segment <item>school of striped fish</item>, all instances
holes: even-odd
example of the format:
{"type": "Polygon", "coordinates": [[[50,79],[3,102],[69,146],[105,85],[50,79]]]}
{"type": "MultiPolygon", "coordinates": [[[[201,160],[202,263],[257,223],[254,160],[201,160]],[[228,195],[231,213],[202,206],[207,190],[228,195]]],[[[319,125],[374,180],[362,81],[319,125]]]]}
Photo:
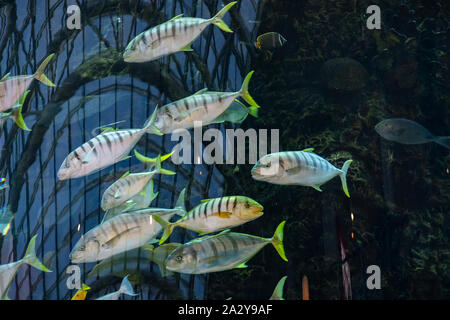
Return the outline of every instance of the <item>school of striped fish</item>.
{"type": "MultiPolygon", "coordinates": [[[[229,230],[263,217],[263,205],[245,195],[233,195],[210,199],[205,199],[188,211],[185,206],[185,188],[181,191],[173,208],[161,208],[149,207],[158,194],[153,191],[153,178],[157,175],[172,175],[177,174],[162,167],[171,154],[150,158],[134,150],[134,156],[148,168],[141,172],[127,172],[114,182],[104,191],[99,205],[105,213],[101,223],[82,235],[69,254],[70,261],[74,264],[98,262],[89,275],[108,274],[115,264],[126,259],[132,259],[136,249],[144,249],[146,259],[157,264],[163,277],[174,273],[203,274],[247,267],[247,263],[267,245],[271,244],[283,261],[288,261],[283,244],[285,221],[281,221],[271,237],[267,237],[233,232],[229,230]],[[165,243],[177,226],[198,233],[198,237],[186,243],[165,243]],[[173,216],[179,217],[171,223],[173,216]]],[[[258,118],[259,106],[247,90],[254,71],[250,71],[244,79],[241,88],[234,92],[213,92],[206,88],[190,96],[154,109],[142,128],[116,129],[105,127],[91,139],[76,148],[66,156],[57,173],[60,181],[83,177],[130,158],[130,153],[145,134],[165,135],[180,129],[192,129],[195,122],[201,121],[203,126],[226,121],[241,123],[249,114],[258,118]],[[238,98],[242,98],[249,106],[242,103],[238,98]]],[[[123,53],[123,60],[127,63],[140,63],[154,60],[173,53],[192,50],[191,45],[209,25],[216,26],[225,32],[233,32],[222,19],[237,1],[228,4],[210,19],[177,16],[166,22],[144,31],[131,40],[123,53]]],[[[346,179],[347,171],[352,161],[348,159],[340,170],[310,149],[299,151],[289,151],[269,154],[259,159],[251,171],[252,179],[273,184],[308,186],[320,191],[323,184],[337,176],[341,179],[342,187],[346,196],[350,197],[346,179]]],[[[55,54],[50,54],[41,64],[35,74],[15,77],[5,76],[0,81],[0,123],[12,118],[22,130],[29,130],[22,117],[22,108],[28,95],[31,82],[35,79],[49,86],[55,86],[43,72],[55,54]]],[[[31,240],[24,256],[21,260],[0,266],[0,298],[9,300],[8,289],[20,266],[26,264],[45,272],[51,272],[37,258],[35,252],[36,234],[31,240]]],[[[130,296],[136,295],[130,282],[128,270],[115,270],[115,274],[123,278],[119,289],[96,300],[115,300],[124,294],[130,296]]],[[[72,300],[85,300],[91,288],[85,284],[73,295],[72,300]]],[[[283,277],[270,299],[282,299],[282,290],[287,277],[283,277]]],[[[0,231],[4,233],[12,218],[5,209],[2,213],[2,227],[0,231]]],[[[286,41],[281,35],[276,39],[281,46],[286,41]]],[[[262,43],[265,37],[258,37],[258,44],[262,43]]]]}

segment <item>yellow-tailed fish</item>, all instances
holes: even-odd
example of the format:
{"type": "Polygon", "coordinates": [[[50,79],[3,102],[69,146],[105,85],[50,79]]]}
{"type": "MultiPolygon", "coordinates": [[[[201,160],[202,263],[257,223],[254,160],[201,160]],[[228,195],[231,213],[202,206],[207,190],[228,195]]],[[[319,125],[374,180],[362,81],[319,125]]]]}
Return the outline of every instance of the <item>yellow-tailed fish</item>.
{"type": "Polygon", "coordinates": [[[72,298],[71,300],[85,300],[87,295],[87,291],[91,289],[90,287],[83,283],[82,286],[82,288],[78,290],[72,298]]]}
{"type": "Polygon", "coordinates": [[[269,300],[285,300],[283,297],[283,293],[285,282],[287,278],[287,276],[285,276],[280,279],[273,292],[272,295],[269,300]]]}
{"type": "Polygon", "coordinates": [[[128,158],[128,155],[131,150],[145,133],[150,133],[161,134],[153,125],[158,108],[156,107],[151,117],[147,120],[142,129],[137,129],[119,130],[100,134],[90,140],[74,150],[64,160],[57,174],[59,180],[62,180],[84,176],[102,169],[117,162],[128,158]]]}
{"type": "Polygon", "coordinates": [[[259,106],[252,98],[248,91],[248,87],[253,71],[251,71],[244,79],[241,89],[236,92],[221,92],[203,91],[161,107],[158,111],[155,122],[155,126],[163,133],[171,133],[177,129],[184,128],[186,129],[194,127],[194,122],[201,121],[203,126],[213,123],[222,113],[226,111],[237,97],[241,96],[250,106],[247,112],[256,117],[259,106]]]}
{"type": "Polygon", "coordinates": [[[131,296],[135,296],[137,295],[134,291],[132,286],[128,279],[128,275],[123,278],[120,288],[119,289],[119,290],[96,299],[97,300],[118,300],[121,295],[124,294],[131,296]]]}
{"type": "Polygon", "coordinates": [[[170,235],[175,227],[181,227],[198,232],[201,235],[218,231],[244,224],[257,218],[263,215],[263,206],[254,200],[244,196],[231,196],[212,199],[205,199],[198,205],[177,221],[173,223],[165,222],[161,217],[155,216],[155,220],[159,222],[164,227],[164,233],[160,240],[160,244],[164,242],[170,235]]]}
{"type": "Polygon", "coordinates": [[[13,107],[14,105],[26,91],[34,79],[38,80],[49,86],[56,86],[45,76],[44,71],[51,59],[53,58],[54,54],[51,54],[42,62],[35,74],[31,75],[23,75],[11,77],[10,78],[9,73],[0,80],[0,112],[7,110],[13,107]]]}
{"type": "Polygon", "coordinates": [[[143,188],[141,192],[131,198],[122,204],[106,211],[102,221],[103,222],[121,213],[133,211],[148,208],[153,200],[157,197],[159,192],[155,193],[153,188],[154,184],[152,178],[147,185],[143,188]]]}
{"type": "Polygon", "coordinates": [[[8,293],[9,288],[19,268],[23,264],[27,264],[39,270],[46,272],[52,272],[44,266],[37,257],[35,251],[35,244],[37,235],[35,235],[30,241],[24,256],[22,259],[8,264],[0,265],[0,299],[5,300],[9,300],[8,293]]]}
{"type": "Polygon", "coordinates": [[[31,131],[27,126],[24,121],[22,114],[22,108],[25,101],[26,97],[30,91],[31,90],[27,90],[19,99],[17,103],[13,105],[9,111],[0,113],[0,126],[2,126],[5,121],[10,118],[12,118],[18,126],[22,129],[27,131],[31,131]]]}
{"type": "Polygon", "coordinates": [[[102,209],[106,211],[122,204],[140,192],[148,183],[153,176],[157,174],[174,175],[175,172],[161,168],[161,157],[158,155],[156,166],[154,170],[137,173],[127,173],[120,178],[107,188],[102,197],[101,204],[102,209]]]}
{"type": "Polygon", "coordinates": [[[14,216],[12,212],[9,207],[10,206],[6,206],[0,209],[0,233],[2,236],[6,236],[6,235],[10,229],[12,220],[13,220],[14,216]]]}
{"type": "Polygon", "coordinates": [[[238,100],[236,98],[231,105],[220,115],[213,121],[210,123],[220,123],[227,122],[236,123],[241,124],[247,117],[250,113],[254,117],[258,117],[258,107],[252,107],[248,108],[238,100]]]}
{"type": "Polygon", "coordinates": [[[350,197],[347,186],[346,177],[348,169],[352,161],[351,159],[346,161],[341,170],[335,167],[325,159],[312,152],[312,148],[301,151],[293,151],[273,153],[263,156],[254,166],[251,171],[253,179],[281,185],[296,185],[309,186],[321,192],[320,186],[338,175],[341,180],[343,190],[347,197],[350,197]]]}
{"type": "Polygon", "coordinates": [[[233,32],[224,22],[222,18],[236,2],[231,2],[219,11],[215,16],[210,19],[195,18],[189,17],[184,18],[181,14],[162,24],[156,26],[141,33],[132,40],[127,46],[123,54],[124,62],[144,62],[153,60],[166,55],[181,51],[192,51],[191,44],[202,32],[209,24],[214,24],[224,31],[229,32],[233,32]]]}
{"type": "Polygon", "coordinates": [[[167,270],[175,272],[191,274],[199,274],[223,271],[235,268],[247,268],[245,263],[261,250],[265,246],[270,243],[273,245],[283,260],[287,261],[284,250],[283,243],[283,230],[285,222],[284,220],[277,228],[272,238],[264,238],[246,234],[229,232],[227,229],[216,235],[199,238],[182,245],[170,253],[165,263],[167,270]]]}
{"type": "Polygon", "coordinates": [[[179,197],[174,209],[149,208],[120,214],[112,218],[93,228],[80,238],[70,253],[70,258],[72,263],[80,263],[93,262],[109,258],[114,255],[140,247],[146,244],[156,237],[162,230],[161,225],[153,219],[155,215],[169,221],[174,214],[185,215],[184,200],[185,189],[184,188],[179,197]]]}

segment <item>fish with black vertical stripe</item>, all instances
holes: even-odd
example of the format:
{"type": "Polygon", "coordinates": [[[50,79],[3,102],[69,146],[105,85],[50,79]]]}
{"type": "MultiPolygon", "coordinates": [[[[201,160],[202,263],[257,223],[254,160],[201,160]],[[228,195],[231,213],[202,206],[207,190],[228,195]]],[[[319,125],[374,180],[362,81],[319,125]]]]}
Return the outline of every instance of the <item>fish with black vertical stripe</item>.
{"type": "Polygon", "coordinates": [[[109,219],[90,230],[80,238],[72,250],[69,257],[73,263],[80,263],[93,262],[106,259],[117,254],[137,248],[149,243],[162,231],[161,225],[152,218],[157,216],[169,221],[174,214],[182,216],[186,213],[185,204],[185,189],[183,189],[173,209],[154,208],[150,208],[123,213],[109,219]]]}
{"type": "Polygon", "coordinates": [[[59,180],[63,180],[85,176],[98,171],[108,166],[116,163],[122,160],[129,158],[128,155],[131,150],[145,133],[161,134],[154,124],[158,108],[155,108],[154,112],[141,129],[128,129],[103,132],[77,148],[68,155],[63,162],[57,174],[59,180]]]}
{"type": "Polygon", "coordinates": [[[273,245],[282,259],[288,261],[285,254],[283,243],[283,232],[285,221],[283,221],[278,226],[272,238],[264,238],[247,234],[230,232],[229,228],[216,235],[207,236],[193,240],[177,248],[169,254],[165,262],[166,269],[174,272],[190,274],[199,274],[216,272],[228,270],[236,268],[247,268],[246,263],[264,247],[269,243],[273,245]]]}
{"type": "Polygon", "coordinates": [[[188,17],[184,18],[182,13],[166,22],[149,29],[136,36],[127,46],[123,54],[123,58],[125,62],[134,63],[140,63],[154,60],[166,55],[182,51],[193,51],[191,47],[192,42],[201,34],[206,27],[212,24],[216,25],[223,31],[231,33],[233,32],[225,23],[222,18],[236,2],[231,2],[223,8],[213,17],[208,19],[188,17]]]}
{"type": "Polygon", "coordinates": [[[254,166],[251,171],[253,179],[279,185],[296,185],[309,186],[321,192],[320,186],[338,175],[341,180],[343,190],[347,197],[350,197],[347,185],[346,177],[348,169],[352,161],[351,159],[346,161],[340,170],[326,160],[314,153],[312,148],[299,151],[291,151],[274,153],[263,156],[254,166]]]}
{"type": "Polygon", "coordinates": [[[202,203],[198,205],[177,221],[173,223],[169,223],[160,217],[155,216],[155,220],[163,226],[164,230],[163,236],[161,237],[160,244],[167,240],[175,227],[180,227],[195,231],[201,235],[218,231],[244,224],[262,216],[263,214],[263,206],[251,198],[243,196],[231,196],[212,199],[208,199],[202,200],[202,203]]]}
{"type": "Polygon", "coordinates": [[[212,123],[230,107],[236,98],[241,97],[251,106],[247,108],[249,114],[255,117],[258,117],[258,109],[260,107],[251,96],[248,91],[249,82],[253,74],[253,70],[246,75],[240,90],[236,92],[220,92],[206,91],[202,90],[192,95],[180,100],[171,103],[161,107],[158,111],[155,122],[155,127],[159,129],[162,133],[171,133],[178,129],[182,128],[186,129],[194,127],[194,122],[201,122],[202,127],[212,123]]]}

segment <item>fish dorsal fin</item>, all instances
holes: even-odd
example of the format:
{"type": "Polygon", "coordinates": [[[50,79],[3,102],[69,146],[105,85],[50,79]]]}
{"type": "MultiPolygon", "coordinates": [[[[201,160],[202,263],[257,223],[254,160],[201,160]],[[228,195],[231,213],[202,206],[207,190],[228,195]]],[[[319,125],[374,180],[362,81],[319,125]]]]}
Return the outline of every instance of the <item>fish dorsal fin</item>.
{"type": "Polygon", "coordinates": [[[122,175],[120,179],[123,178],[128,177],[126,176],[130,175],[130,171],[125,172],[123,175],[122,175]]]}
{"type": "Polygon", "coordinates": [[[7,80],[10,74],[11,73],[8,73],[0,79],[0,81],[4,81],[7,80]]]}
{"type": "Polygon", "coordinates": [[[213,199],[205,199],[201,200],[201,203],[205,203],[210,201],[213,199]]]}
{"type": "Polygon", "coordinates": [[[193,94],[194,95],[198,95],[206,93],[208,90],[208,88],[204,88],[200,90],[193,94]]]}
{"type": "Polygon", "coordinates": [[[304,152],[313,152],[314,150],[314,148],[307,148],[300,151],[304,152]]]}
{"type": "Polygon", "coordinates": [[[185,46],[180,49],[182,51],[193,51],[192,46],[191,48],[192,43],[189,43],[189,44],[185,46]]]}
{"type": "Polygon", "coordinates": [[[183,13],[181,14],[180,14],[174,17],[167,21],[168,22],[170,22],[180,18],[184,16],[184,13],[183,13]]]}

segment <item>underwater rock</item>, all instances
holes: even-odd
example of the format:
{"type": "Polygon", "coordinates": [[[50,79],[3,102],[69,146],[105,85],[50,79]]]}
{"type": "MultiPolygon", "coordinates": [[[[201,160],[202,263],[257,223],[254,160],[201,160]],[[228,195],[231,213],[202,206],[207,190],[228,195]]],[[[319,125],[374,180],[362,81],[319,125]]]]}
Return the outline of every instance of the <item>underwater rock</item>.
{"type": "Polygon", "coordinates": [[[325,62],[320,71],[320,76],[322,84],[329,89],[344,91],[354,91],[359,90],[365,87],[367,82],[368,74],[362,64],[355,60],[350,58],[335,58],[325,62]]]}

